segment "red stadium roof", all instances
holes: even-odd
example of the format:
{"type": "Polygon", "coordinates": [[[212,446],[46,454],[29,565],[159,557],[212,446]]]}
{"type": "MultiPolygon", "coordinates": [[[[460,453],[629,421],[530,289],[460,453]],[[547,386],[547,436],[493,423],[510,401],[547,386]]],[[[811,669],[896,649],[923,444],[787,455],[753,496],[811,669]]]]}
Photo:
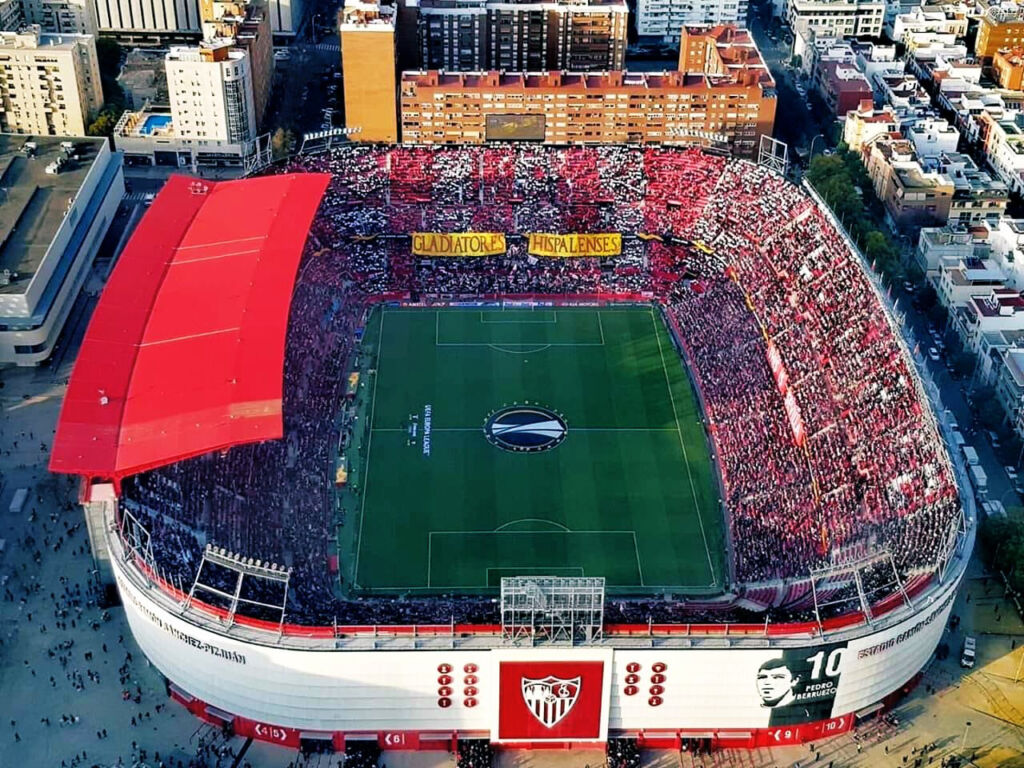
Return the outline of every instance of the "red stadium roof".
{"type": "Polygon", "coordinates": [[[297,268],[311,221],[330,178],[327,174],[297,174],[215,183],[174,175],[149,209],[126,247],[97,306],[76,361],[59,420],[50,463],[51,471],[115,479],[234,444],[278,438],[282,435],[283,359],[289,307],[297,268]]]}

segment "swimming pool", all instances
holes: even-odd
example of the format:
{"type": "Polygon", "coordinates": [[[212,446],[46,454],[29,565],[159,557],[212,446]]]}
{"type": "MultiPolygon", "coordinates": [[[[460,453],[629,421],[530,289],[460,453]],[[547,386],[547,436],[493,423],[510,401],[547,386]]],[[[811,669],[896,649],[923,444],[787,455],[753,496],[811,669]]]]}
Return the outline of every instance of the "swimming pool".
{"type": "Polygon", "coordinates": [[[172,123],[172,115],[151,114],[146,116],[143,123],[138,127],[138,134],[147,136],[151,135],[155,132],[163,129],[172,123]]]}

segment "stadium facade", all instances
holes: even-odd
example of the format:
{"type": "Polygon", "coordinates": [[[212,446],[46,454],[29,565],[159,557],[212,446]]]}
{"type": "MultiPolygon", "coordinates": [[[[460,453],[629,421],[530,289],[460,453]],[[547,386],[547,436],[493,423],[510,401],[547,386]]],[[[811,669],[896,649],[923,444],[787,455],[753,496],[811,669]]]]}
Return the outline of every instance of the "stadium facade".
{"type": "MultiPolygon", "coordinates": [[[[787,566],[800,578],[760,576],[733,519],[730,550],[740,577],[722,589],[731,608],[761,607],[761,613],[716,612],[714,600],[658,597],[682,618],[629,620],[625,598],[609,600],[589,618],[586,636],[557,633],[506,612],[504,591],[500,621],[465,621],[455,618],[459,597],[439,605],[433,621],[297,621],[286,598],[276,619],[254,618],[241,603],[242,576],[284,578],[282,567],[205,543],[201,563],[168,559],[196,524],[174,519],[172,478],[163,477],[147,518],[137,498],[126,504],[125,483],[136,474],[255,441],[275,441],[286,433],[281,390],[295,381],[282,373],[286,326],[298,322],[292,288],[330,248],[376,248],[380,234],[389,254],[413,249],[410,232],[338,234],[337,222],[352,218],[347,181],[308,172],[217,184],[174,178],[154,204],[119,263],[86,336],[59,423],[50,469],[82,476],[82,497],[94,555],[108,579],[116,583],[133,636],[167,681],[169,695],[198,717],[254,738],[293,747],[341,749],[362,742],[388,749],[449,749],[462,739],[485,739],[503,747],[594,747],[614,737],[635,737],[643,747],[677,749],[689,738],[727,747],[794,744],[842,733],[891,704],[914,685],[942,636],[973,545],[975,515],[960,467],[941,445],[944,426],[935,422],[927,383],[920,380],[866,266],[817,198],[750,164],[662,150],[614,154],[616,164],[642,158],[654,170],[678,161],[688,172],[715,163],[711,186],[735,203],[734,184],[755,190],[742,205],[757,206],[757,194],[782,194],[799,211],[792,221],[822,227],[807,259],[839,243],[829,263],[843,265],[843,283],[870,286],[860,297],[885,320],[868,328],[864,344],[894,344],[886,359],[901,375],[886,382],[887,414],[897,389],[911,399],[899,404],[918,432],[877,432],[872,457],[886,453],[881,441],[932,440],[890,480],[879,463],[840,498],[819,472],[814,493],[850,500],[821,531],[822,546],[787,566]],[[205,599],[199,589],[203,564],[219,560],[237,571],[237,586],[205,599]],[[871,513],[895,507],[900,527],[878,528],[869,540],[848,527],[870,529],[871,513]],[[881,561],[865,549],[883,552],[894,579],[869,592],[863,581],[881,561]],[[925,513],[937,518],[920,533],[909,521],[925,513]],[[126,313],[124,298],[130,294],[143,309],[126,313]],[[873,494],[872,482],[886,485],[886,501],[873,494]],[[251,217],[224,217],[244,204],[251,217]],[[342,215],[324,229],[330,205],[342,215]],[[206,310],[183,314],[183,301],[206,310]],[[199,358],[210,364],[200,369],[184,363],[199,358]],[[928,484],[915,485],[917,469],[928,484]]],[[[667,242],[708,274],[684,278],[665,272],[670,283],[702,301],[717,269],[730,286],[747,278],[739,257],[710,258],[727,240],[704,241],[673,197],[671,226],[659,233],[627,231],[630,242],[667,242]]],[[[764,382],[778,387],[776,420],[787,440],[810,456],[819,436],[816,411],[804,404],[794,354],[781,337],[765,334],[764,382]]],[[[657,292],[516,294],[515,305],[660,300],[657,292]]],[[[727,500],[738,481],[724,420],[710,428],[727,500]]],[[[376,283],[375,302],[481,305],[481,300],[387,290],[376,283]]],[[[333,161],[348,169],[368,157],[391,174],[410,150],[347,151],[333,161]]],[[[493,255],[506,246],[503,235],[465,239],[493,255]]],[[[445,275],[458,274],[461,265],[498,256],[464,256],[446,261],[445,275]]],[[[794,262],[791,269],[809,282],[826,278],[827,272],[794,262]]],[[[607,239],[571,235],[574,248],[608,248],[607,239]]],[[[594,150],[579,167],[607,164],[613,150],[594,150]]],[[[515,183],[491,181],[527,211],[515,183]]],[[[707,387],[701,401],[712,417],[721,406],[707,387]]],[[[702,385],[699,349],[683,348],[702,385]]],[[[362,597],[357,608],[370,616],[378,598],[362,597]]],[[[529,152],[532,162],[562,155],[547,149],[529,152]]],[[[444,151],[415,159],[417,170],[444,156],[444,151]]],[[[749,292],[744,305],[753,313],[763,296],[749,292]]],[[[387,272],[406,282],[400,256],[387,272]]],[[[836,417],[864,426],[855,409],[836,417]]],[[[385,196],[392,207],[402,191],[397,183],[385,196]]],[[[801,533],[775,530],[780,545],[801,533]]],[[[386,600],[379,615],[384,616],[403,600],[386,600]]],[[[786,306],[800,307],[795,287],[786,306]]],[[[481,181],[479,201],[493,192],[481,181]]],[[[771,506],[754,511],[767,522],[771,506]]],[[[408,220],[428,221],[423,209],[408,220]]]]}

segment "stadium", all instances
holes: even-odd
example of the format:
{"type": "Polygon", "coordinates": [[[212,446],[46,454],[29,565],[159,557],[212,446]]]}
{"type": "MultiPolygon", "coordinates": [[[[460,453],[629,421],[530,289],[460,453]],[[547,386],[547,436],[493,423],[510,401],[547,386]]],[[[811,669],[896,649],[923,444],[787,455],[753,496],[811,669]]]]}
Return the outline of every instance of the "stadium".
{"type": "Polygon", "coordinates": [[[622,745],[670,749],[798,743],[842,733],[908,692],[940,640],[973,543],[975,512],[933,391],[901,337],[899,320],[871,271],[816,195],[760,165],[694,150],[496,146],[484,148],[349,147],[295,157],[260,176],[220,184],[173,176],[132,235],[97,306],[69,384],[51,456],[50,470],[78,476],[92,547],[104,576],[115,583],[136,641],[167,680],[168,693],[195,715],[237,733],[302,749],[367,756],[381,749],[455,749],[622,745]]]}

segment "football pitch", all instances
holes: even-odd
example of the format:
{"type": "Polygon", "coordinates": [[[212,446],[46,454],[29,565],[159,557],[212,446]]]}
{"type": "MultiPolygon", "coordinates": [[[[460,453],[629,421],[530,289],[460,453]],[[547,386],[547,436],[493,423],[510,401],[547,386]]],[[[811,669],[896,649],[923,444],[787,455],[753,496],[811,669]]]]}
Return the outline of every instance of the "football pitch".
{"type": "Polygon", "coordinates": [[[526,309],[491,308],[409,309],[377,306],[370,315],[363,340],[363,358],[370,360],[358,404],[369,426],[349,491],[356,520],[350,520],[355,560],[344,567],[356,592],[478,592],[495,589],[504,575],[605,576],[609,589],[623,594],[683,589],[695,593],[717,591],[723,583],[723,528],[716,485],[696,397],[661,316],[651,307],[526,309]]]}

